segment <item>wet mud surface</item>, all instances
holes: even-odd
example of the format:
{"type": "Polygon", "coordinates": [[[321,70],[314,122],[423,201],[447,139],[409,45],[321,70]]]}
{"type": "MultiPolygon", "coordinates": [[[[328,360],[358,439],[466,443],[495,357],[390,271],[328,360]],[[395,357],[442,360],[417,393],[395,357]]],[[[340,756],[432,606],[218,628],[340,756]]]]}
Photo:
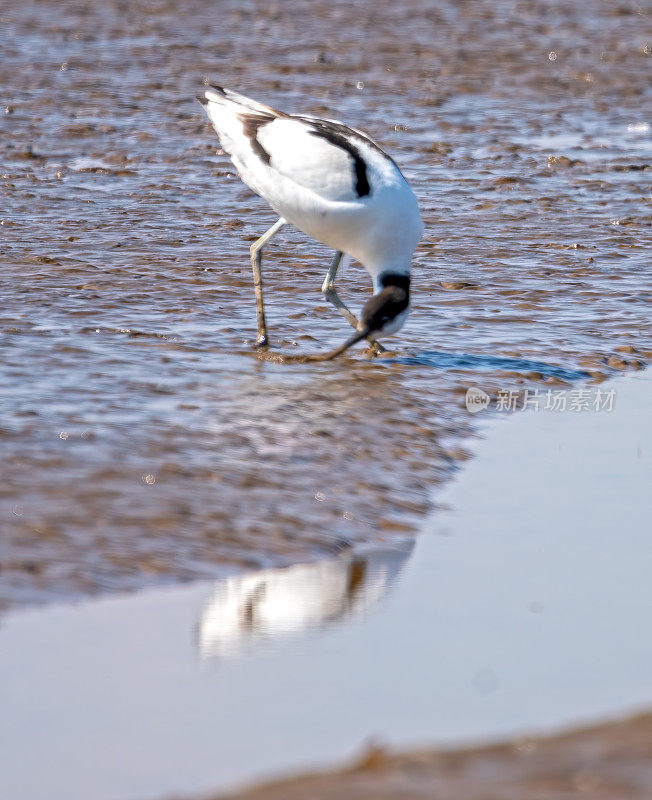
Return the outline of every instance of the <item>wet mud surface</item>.
{"type": "MultiPolygon", "coordinates": [[[[598,379],[619,370],[643,368],[652,353],[649,189],[652,159],[649,109],[652,33],[639,3],[406,2],[382,8],[378,3],[92,2],[43,2],[2,7],[0,153],[0,605],[19,605],[212,575],[239,567],[281,565],[411,535],[428,506],[430,490],[465,456],[460,443],[474,428],[462,401],[468,385],[489,391],[598,379]],[[240,183],[195,98],[205,79],[217,81],[286,110],[335,117],[368,131],[395,157],[418,194],[427,231],[415,257],[413,316],[392,343],[393,357],[369,360],[357,352],[331,363],[283,364],[261,362],[253,351],[256,318],[247,248],[275,219],[268,207],[240,183]]],[[[284,352],[325,351],[341,343],[351,329],[319,293],[331,253],[290,229],[271,244],[263,264],[271,345],[284,352]]],[[[338,282],[343,296],[358,309],[371,292],[367,273],[353,264],[338,282]]]]}
{"type": "Polygon", "coordinates": [[[526,797],[541,800],[570,800],[574,798],[593,798],[597,800],[643,800],[650,797],[652,749],[652,715],[647,714],[616,722],[583,729],[547,738],[521,738],[497,745],[453,751],[424,751],[407,754],[394,754],[372,747],[350,768],[337,772],[298,777],[228,796],[235,800],[286,800],[309,797],[313,800],[326,800],[344,798],[391,800],[401,798],[449,800],[521,800],[526,797]]]}

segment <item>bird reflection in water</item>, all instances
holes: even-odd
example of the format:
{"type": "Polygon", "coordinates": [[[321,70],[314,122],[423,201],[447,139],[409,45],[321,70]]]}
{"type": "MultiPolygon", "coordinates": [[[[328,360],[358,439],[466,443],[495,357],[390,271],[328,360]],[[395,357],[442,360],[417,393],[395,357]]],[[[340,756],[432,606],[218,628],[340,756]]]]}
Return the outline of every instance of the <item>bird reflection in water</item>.
{"type": "Polygon", "coordinates": [[[377,550],[365,555],[232,576],[219,582],[203,610],[198,629],[198,645],[202,657],[221,657],[238,655],[263,640],[273,637],[294,635],[321,629],[338,621],[360,618],[381,601],[391,588],[413,549],[413,542],[405,542],[400,547],[377,550]]]}

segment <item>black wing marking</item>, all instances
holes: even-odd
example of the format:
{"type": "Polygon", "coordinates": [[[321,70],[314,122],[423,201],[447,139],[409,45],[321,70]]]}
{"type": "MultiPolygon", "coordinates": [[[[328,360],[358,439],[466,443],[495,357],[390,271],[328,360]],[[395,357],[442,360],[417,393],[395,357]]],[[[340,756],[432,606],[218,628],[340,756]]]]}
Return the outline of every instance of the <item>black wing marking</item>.
{"type": "Polygon", "coordinates": [[[324,120],[313,120],[309,118],[294,117],[310,127],[310,134],[324,139],[333,145],[343,150],[350,155],[353,161],[353,167],[355,179],[355,189],[358,197],[368,196],[371,192],[367,174],[367,165],[353,141],[347,137],[348,129],[344,126],[324,120]]]}
{"type": "Polygon", "coordinates": [[[241,113],[237,115],[243,125],[243,133],[249,140],[253,151],[264,164],[269,165],[271,160],[271,156],[263,146],[257,137],[260,128],[274,121],[276,117],[269,115],[258,113],[241,113]]]}
{"type": "MultiPolygon", "coordinates": [[[[266,166],[271,164],[271,154],[267,151],[258,138],[258,130],[279,118],[293,119],[307,126],[310,134],[323,139],[347,153],[352,159],[355,190],[359,198],[372,194],[368,176],[368,166],[359,149],[359,144],[363,144],[374,149],[396,167],[394,160],[372,140],[365,135],[343,124],[334,121],[295,115],[288,115],[265,106],[260,110],[244,109],[237,115],[243,126],[243,132],[249,141],[253,152],[266,166]]],[[[220,87],[210,86],[228,99],[230,93],[220,87]]],[[[198,98],[201,102],[205,102],[204,98],[198,98]]]]}
{"type": "Polygon", "coordinates": [[[359,197],[366,196],[372,193],[367,174],[367,165],[357,145],[361,143],[375,150],[399,169],[394,161],[375,141],[363,134],[343,124],[334,121],[291,115],[292,118],[300,121],[312,128],[311,133],[316,136],[323,138],[346,152],[352,157],[356,184],[355,188],[359,197]]]}
{"type": "MultiPolygon", "coordinates": [[[[356,193],[360,197],[368,196],[371,192],[367,171],[367,165],[356,145],[356,141],[368,141],[362,136],[352,131],[345,126],[325,120],[296,117],[291,117],[309,127],[309,134],[322,138],[345,152],[352,158],[356,193]]],[[[271,155],[264,147],[258,138],[258,133],[261,128],[278,118],[270,114],[255,112],[250,113],[242,112],[237,115],[243,126],[243,133],[249,140],[252,150],[264,164],[269,165],[271,161],[271,155]]]]}

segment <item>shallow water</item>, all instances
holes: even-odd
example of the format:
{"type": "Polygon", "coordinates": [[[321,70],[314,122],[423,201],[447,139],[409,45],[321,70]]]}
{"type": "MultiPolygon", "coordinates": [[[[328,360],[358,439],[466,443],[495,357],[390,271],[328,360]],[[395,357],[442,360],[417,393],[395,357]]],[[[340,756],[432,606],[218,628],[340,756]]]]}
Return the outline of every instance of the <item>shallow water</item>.
{"type": "MultiPolygon", "coordinates": [[[[411,0],[381,8],[376,2],[243,3],[160,0],[56,3],[45,0],[2,6],[1,25],[0,208],[0,514],[0,602],[7,606],[216,575],[235,568],[276,566],[411,536],[428,506],[428,492],[464,455],[460,443],[473,427],[461,400],[470,382],[488,391],[642,366],[650,352],[649,166],[652,155],[649,121],[651,44],[643,8],[635,3],[439,2],[411,0]],[[247,245],[274,220],[269,210],[238,181],[194,97],[206,76],[289,110],[335,116],[369,131],[401,164],[419,196],[427,231],[415,257],[414,311],[389,363],[352,358],[326,365],[261,364],[250,351],[256,326],[247,245]]],[[[288,232],[271,247],[265,263],[266,293],[273,346],[297,351],[331,347],[348,335],[347,326],[318,293],[330,254],[298,233],[288,232]]],[[[358,307],[371,290],[365,272],[353,265],[341,281],[342,293],[358,307]]]]}
{"type": "Polygon", "coordinates": [[[486,427],[486,439],[476,444],[478,458],[437,498],[439,507],[415,545],[319,563],[250,573],[192,587],[152,591],[87,603],[7,614],[0,630],[0,750],[6,759],[0,774],[0,795],[14,799],[137,800],[220,790],[273,774],[326,765],[348,758],[371,738],[397,746],[447,744],[534,733],[647,708],[652,704],[652,641],[645,631],[652,606],[649,530],[652,430],[643,423],[649,413],[652,383],[645,374],[605,385],[616,392],[613,411],[519,412],[509,423],[486,427]]]}

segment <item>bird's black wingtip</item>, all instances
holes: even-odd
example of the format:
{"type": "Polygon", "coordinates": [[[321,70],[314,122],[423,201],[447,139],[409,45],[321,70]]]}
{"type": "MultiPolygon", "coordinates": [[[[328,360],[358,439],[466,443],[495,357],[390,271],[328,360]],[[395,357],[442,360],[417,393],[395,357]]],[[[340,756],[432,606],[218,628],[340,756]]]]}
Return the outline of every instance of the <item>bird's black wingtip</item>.
{"type": "Polygon", "coordinates": [[[219,94],[226,97],[226,91],[223,87],[213,83],[208,83],[207,86],[211,89],[215,91],[219,94]]]}
{"type": "Polygon", "coordinates": [[[207,98],[206,97],[201,95],[197,95],[196,98],[203,106],[207,106],[209,102],[207,98]]]}

